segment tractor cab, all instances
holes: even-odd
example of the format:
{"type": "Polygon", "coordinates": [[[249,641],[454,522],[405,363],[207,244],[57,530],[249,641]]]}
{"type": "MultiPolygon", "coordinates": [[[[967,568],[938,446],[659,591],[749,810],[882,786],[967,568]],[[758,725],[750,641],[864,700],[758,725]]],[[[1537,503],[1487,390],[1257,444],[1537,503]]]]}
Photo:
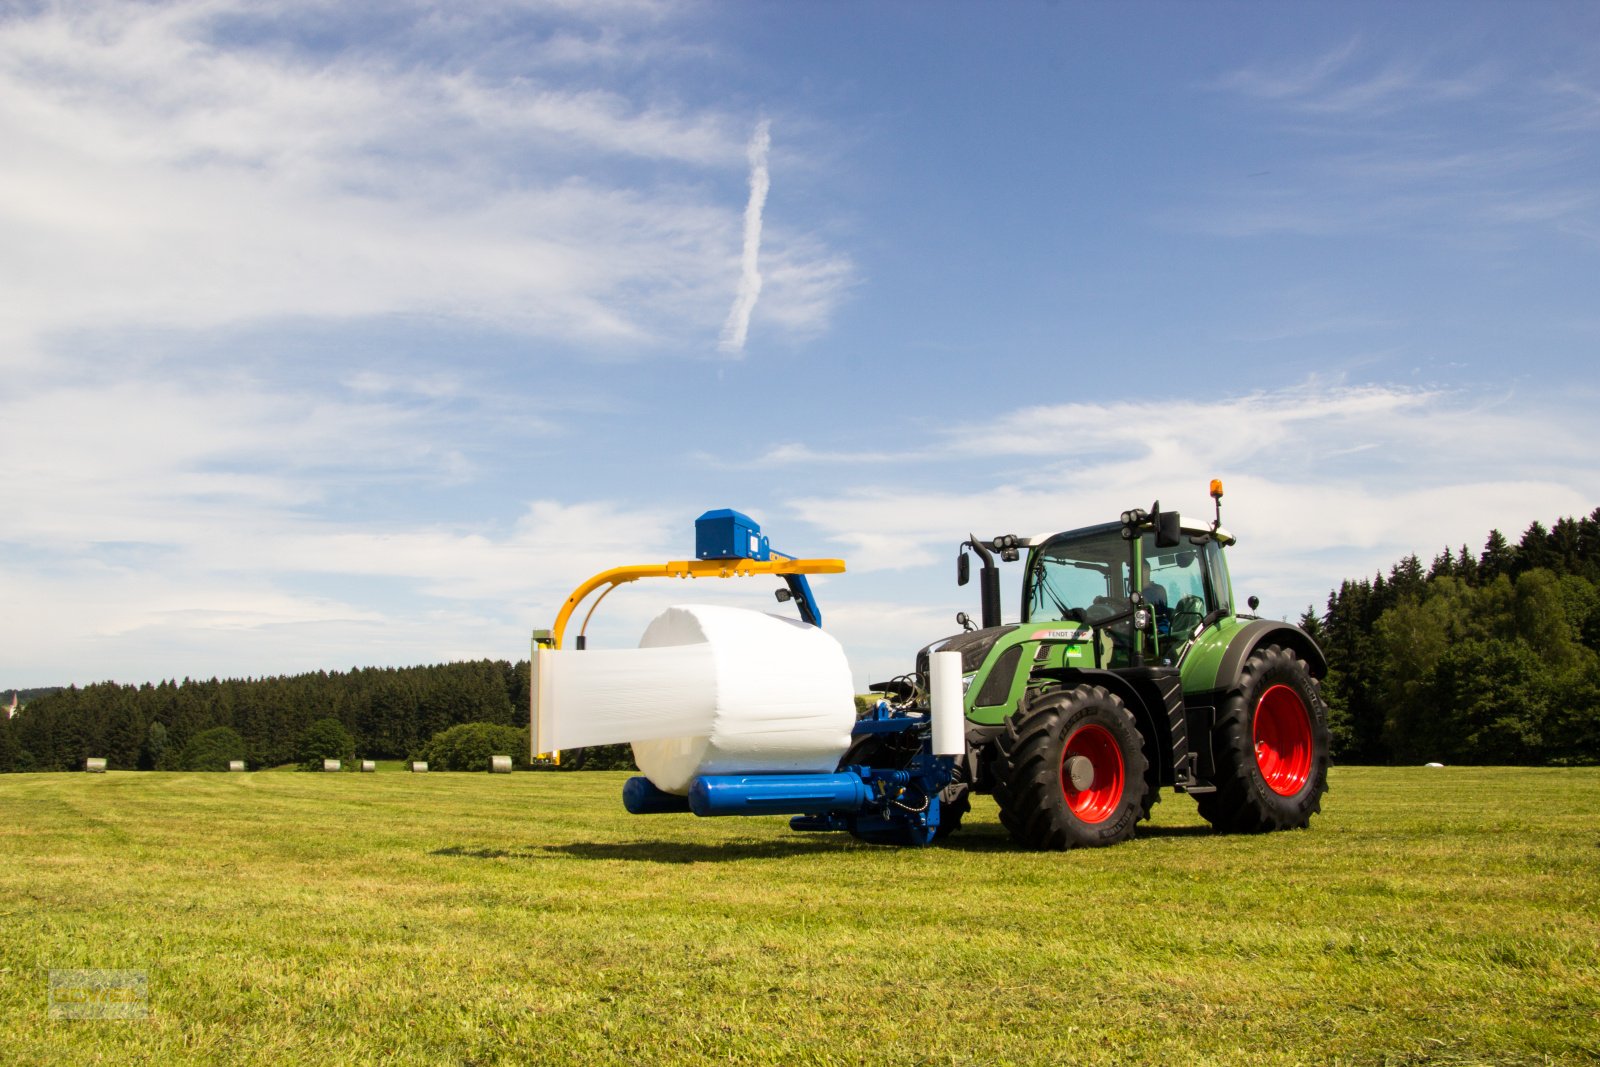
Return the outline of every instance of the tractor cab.
{"type": "Polygon", "coordinates": [[[1021,622],[1030,623],[1064,621],[1086,624],[1100,631],[1106,654],[1101,661],[1112,667],[1130,666],[1135,647],[1135,622],[1140,604],[1147,610],[1145,632],[1149,658],[1172,665],[1203,626],[1233,614],[1231,583],[1221,546],[1232,539],[1209,525],[1178,518],[1179,544],[1164,546],[1155,530],[1137,531],[1138,546],[1131,545],[1123,523],[1111,523],[1028,540],[1028,553],[1022,591],[1021,622]]]}

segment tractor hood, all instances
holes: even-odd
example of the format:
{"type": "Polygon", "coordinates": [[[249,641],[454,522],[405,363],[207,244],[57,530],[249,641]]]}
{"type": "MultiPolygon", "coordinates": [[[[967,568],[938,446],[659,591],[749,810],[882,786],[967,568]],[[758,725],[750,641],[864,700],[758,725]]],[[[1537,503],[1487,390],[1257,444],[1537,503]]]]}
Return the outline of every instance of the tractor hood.
{"type": "Polygon", "coordinates": [[[1017,625],[1011,624],[964,632],[933,642],[919,651],[916,660],[916,672],[919,677],[926,680],[930,654],[937,651],[952,651],[961,653],[963,674],[971,674],[979,669],[997,642],[1005,635],[1017,629],[1017,625]]]}

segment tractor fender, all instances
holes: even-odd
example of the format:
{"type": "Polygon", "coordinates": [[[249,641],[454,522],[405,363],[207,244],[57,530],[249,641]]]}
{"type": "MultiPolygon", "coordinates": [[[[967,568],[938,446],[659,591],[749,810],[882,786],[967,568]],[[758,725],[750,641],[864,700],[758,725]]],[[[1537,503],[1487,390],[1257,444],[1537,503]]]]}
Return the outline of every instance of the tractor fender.
{"type": "Polygon", "coordinates": [[[1250,622],[1235,631],[1220,661],[1215,682],[1215,689],[1224,692],[1232,690],[1238,684],[1241,670],[1252,652],[1265,645],[1276,644],[1291,648],[1305,661],[1312,676],[1320,680],[1326,675],[1328,667],[1325,656],[1312,638],[1299,627],[1282,621],[1261,619],[1250,622]]]}

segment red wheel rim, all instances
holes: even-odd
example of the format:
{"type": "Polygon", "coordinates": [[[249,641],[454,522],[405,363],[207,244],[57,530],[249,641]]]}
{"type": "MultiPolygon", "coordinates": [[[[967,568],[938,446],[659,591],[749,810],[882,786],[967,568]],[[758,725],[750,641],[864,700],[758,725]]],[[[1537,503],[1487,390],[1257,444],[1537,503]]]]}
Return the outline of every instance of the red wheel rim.
{"type": "Polygon", "coordinates": [[[1063,748],[1061,778],[1062,790],[1069,809],[1075,817],[1086,823],[1098,823],[1109,817],[1119,804],[1124,791],[1124,774],[1122,753],[1116,739],[1105,727],[1090,723],[1082,726],[1071,734],[1063,748]],[[1093,770],[1093,780],[1087,788],[1079,789],[1074,786],[1066,764],[1074,756],[1081,756],[1088,760],[1093,770]]]}
{"type": "Polygon", "coordinates": [[[1313,745],[1310,716],[1300,695],[1290,685],[1272,685],[1259,699],[1254,716],[1253,733],[1256,760],[1263,779],[1271,790],[1281,796],[1293,796],[1304,787],[1311,774],[1313,745]]]}

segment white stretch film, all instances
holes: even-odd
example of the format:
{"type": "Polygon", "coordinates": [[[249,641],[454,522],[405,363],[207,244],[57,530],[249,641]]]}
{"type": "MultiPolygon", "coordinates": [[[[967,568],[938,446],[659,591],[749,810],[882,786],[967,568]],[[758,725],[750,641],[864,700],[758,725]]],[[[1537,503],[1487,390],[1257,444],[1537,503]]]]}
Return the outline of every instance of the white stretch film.
{"type": "Polygon", "coordinates": [[[670,608],[651,623],[636,650],[554,651],[539,655],[536,726],[556,749],[631,741],[638,767],[659,789],[682,794],[699,774],[833,771],[848,744],[855,719],[851,673],[839,642],[816,627],[771,615],[726,607],[684,606],[670,608]]]}
{"type": "Polygon", "coordinates": [[[962,656],[960,652],[932,652],[930,659],[930,688],[932,752],[936,756],[961,755],[966,751],[962,679],[962,656]]]}
{"type": "Polygon", "coordinates": [[[671,648],[550,652],[549,689],[544,696],[557,709],[549,722],[551,742],[557,750],[702,733],[709,730],[713,711],[715,666],[712,646],[704,644],[671,648]]]}

